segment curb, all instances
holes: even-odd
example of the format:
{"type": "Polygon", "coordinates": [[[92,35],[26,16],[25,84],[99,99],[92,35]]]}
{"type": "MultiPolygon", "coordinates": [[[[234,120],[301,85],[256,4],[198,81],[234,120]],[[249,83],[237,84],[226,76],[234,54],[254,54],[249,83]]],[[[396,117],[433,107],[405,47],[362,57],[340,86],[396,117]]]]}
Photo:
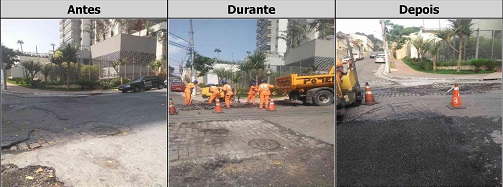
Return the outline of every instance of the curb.
{"type": "Polygon", "coordinates": [[[384,75],[387,78],[393,81],[410,80],[421,80],[440,81],[487,81],[496,80],[500,80],[503,78],[492,78],[488,79],[482,78],[463,78],[459,79],[453,78],[424,78],[412,77],[394,76],[390,75],[387,73],[383,72],[384,66],[385,65],[381,65],[378,69],[376,73],[376,74],[380,74],[384,75]]]}
{"type": "Polygon", "coordinates": [[[27,95],[46,96],[66,96],[70,97],[72,96],[76,97],[81,96],[86,96],[105,95],[110,95],[119,94],[117,93],[43,93],[25,92],[21,92],[5,91],[0,92],[3,94],[20,95],[27,95]]]}

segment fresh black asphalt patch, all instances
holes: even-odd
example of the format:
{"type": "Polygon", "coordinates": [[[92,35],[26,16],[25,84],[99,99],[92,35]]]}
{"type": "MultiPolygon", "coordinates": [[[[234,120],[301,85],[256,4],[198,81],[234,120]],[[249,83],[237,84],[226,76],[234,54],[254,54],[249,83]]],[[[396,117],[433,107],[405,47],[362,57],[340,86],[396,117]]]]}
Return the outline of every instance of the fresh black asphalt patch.
{"type": "Polygon", "coordinates": [[[501,159],[502,155],[501,140],[501,117],[451,117],[443,116],[433,113],[417,113],[408,118],[392,118],[387,120],[373,121],[351,121],[337,124],[337,173],[337,186],[501,186],[501,159]]]}

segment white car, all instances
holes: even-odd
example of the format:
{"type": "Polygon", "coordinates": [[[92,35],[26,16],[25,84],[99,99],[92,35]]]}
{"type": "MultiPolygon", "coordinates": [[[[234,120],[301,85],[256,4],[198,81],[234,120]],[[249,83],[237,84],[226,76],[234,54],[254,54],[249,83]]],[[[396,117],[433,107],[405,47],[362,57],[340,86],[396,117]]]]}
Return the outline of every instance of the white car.
{"type": "Polygon", "coordinates": [[[351,58],[348,56],[342,59],[343,64],[346,64],[351,58]]]}
{"type": "Polygon", "coordinates": [[[385,54],[379,54],[375,56],[375,63],[385,63],[385,54]]]}

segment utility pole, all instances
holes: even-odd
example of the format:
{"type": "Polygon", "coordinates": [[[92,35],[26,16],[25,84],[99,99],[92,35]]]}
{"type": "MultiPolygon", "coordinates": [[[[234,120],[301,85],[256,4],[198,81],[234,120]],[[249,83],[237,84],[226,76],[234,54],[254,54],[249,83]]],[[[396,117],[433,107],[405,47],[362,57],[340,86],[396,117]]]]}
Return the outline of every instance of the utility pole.
{"type": "Polygon", "coordinates": [[[386,31],[385,22],[383,18],[381,21],[382,33],[383,41],[385,56],[385,66],[384,73],[389,73],[390,71],[390,69],[388,57],[388,48],[386,38],[386,31]]]}
{"type": "MultiPolygon", "coordinates": [[[[190,19],[190,47],[192,63],[192,81],[196,80],[195,60],[194,51],[194,36],[193,38],[194,31],[193,33],[192,19],[190,19]]],[[[192,95],[195,96],[196,94],[197,88],[196,90],[197,86],[196,84],[193,89],[192,95]]]]}
{"type": "Polygon", "coordinates": [[[479,48],[479,30],[480,32],[479,28],[477,28],[476,41],[476,47],[475,58],[477,59],[478,58],[479,48]]]}

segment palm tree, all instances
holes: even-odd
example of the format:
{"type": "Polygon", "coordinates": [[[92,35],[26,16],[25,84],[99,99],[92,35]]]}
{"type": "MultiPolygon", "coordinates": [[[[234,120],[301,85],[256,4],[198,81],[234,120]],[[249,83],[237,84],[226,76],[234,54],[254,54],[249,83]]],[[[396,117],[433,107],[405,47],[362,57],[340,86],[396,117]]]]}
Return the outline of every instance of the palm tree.
{"type": "Polygon", "coordinates": [[[328,37],[326,36],[334,35],[335,29],[334,31],[335,20],[333,19],[315,19],[314,21],[309,24],[309,31],[316,30],[318,33],[319,31],[318,39],[325,39],[328,37]]]}
{"type": "Polygon", "coordinates": [[[225,79],[229,79],[230,75],[231,72],[227,70],[224,68],[216,68],[211,71],[216,75],[217,75],[218,82],[220,83],[221,80],[225,79]]]}
{"type": "Polygon", "coordinates": [[[424,38],[420,36],[419,35],[416,39],[412,40],[412,45],[416,48],[419,55],[420,61],[422,65],[423,63],[423,61],[425,53],[428,51],[429,45],[429,40],[422,39],[424,38]]]}
{"type": "Polygon", "coordinates": [[[428,51],[432,56],[433,66],[433,70],[435,73],[436,69],[436,58],[442,48],[441,43],[434,40],[431,40],[429,44],[429,51],[428,51]]]}
{"type": "Polygon", "coordinates": [[[24,53],[22,46],[24,43],[22,40],[18,40],[17,43],[18,44],[20,44],[21,53],[24,53]]]}
{"type": "Polygon", "coordinates": [[[254,72],[255,76],[255,81],[258,87],[259,77],[263,75],[266,68],[265,61],[266,63],[266,54],[261,51],[257,49],[254,53],[254,54],[248,57],[249,59],[249,61],[248,61],[250,68],[249,66],[250,71],[254,72]]]}
{"type": "Polygon", "coordinates": [[[462,40],[463,40],[463,36],[465,36],[469,37],[473,32],[474,31],[470,28],[473,24],[471,19],[449,19],[450,24],[453,29],[454,34],[457,35],[459,41],[458,54],[457,71],[455,72],[460,72],[461,68],[462,52],[464,46],[462,40]]]}
{"type": "Polygon", "coordinates": [[[67,63],[67,88],[71,87],[70,86],[71,70],[71,62],[76,62],[77,50],[78,50],[76,46],[69,44],[67,44],[62,50],[61,48],[62,55],[60,56],[62,61],[67,63]]]}
{"type": "Polygon", "coordinates": [[[47,80],[50,73],[52,69],[52,64],[46,64],[42,66],[41,71],[41,72],[44,76],[45,83],[47,84],[48,81],[47,80]]]}
{"type": "MultiPolygon", "coordinates": [[[[97,41],[99,42],[101,40],[100,37],[104,40],[105,40],[107,35],[112,29],[113,25],[111,21],[107,19],[96,19],[95,22],[95,31],[94,36],[96,40],[97,41]]],[[[84,30],[84,32],[88,32],[92,34],[90,35],[93,35],[93,32],[90,30],[84,30]]]]}
{"type": "Polygon", "coordinates": [[[219,58],[219,53],[222,51],[218,48],[215,48],[214,52],[218,53],[217,54],[217,63],[219,58]]]}
{"type": "Polygon", "coordinates": [[[62,64],[63,62],[61,59],[62,54],[61,51],[57,50],[59,51],[54,52],[54,55],[49,59],[51,63],[57,65],[58,67],[59,74],[60,80],[60,81],[63,80],[62,64]]]}

